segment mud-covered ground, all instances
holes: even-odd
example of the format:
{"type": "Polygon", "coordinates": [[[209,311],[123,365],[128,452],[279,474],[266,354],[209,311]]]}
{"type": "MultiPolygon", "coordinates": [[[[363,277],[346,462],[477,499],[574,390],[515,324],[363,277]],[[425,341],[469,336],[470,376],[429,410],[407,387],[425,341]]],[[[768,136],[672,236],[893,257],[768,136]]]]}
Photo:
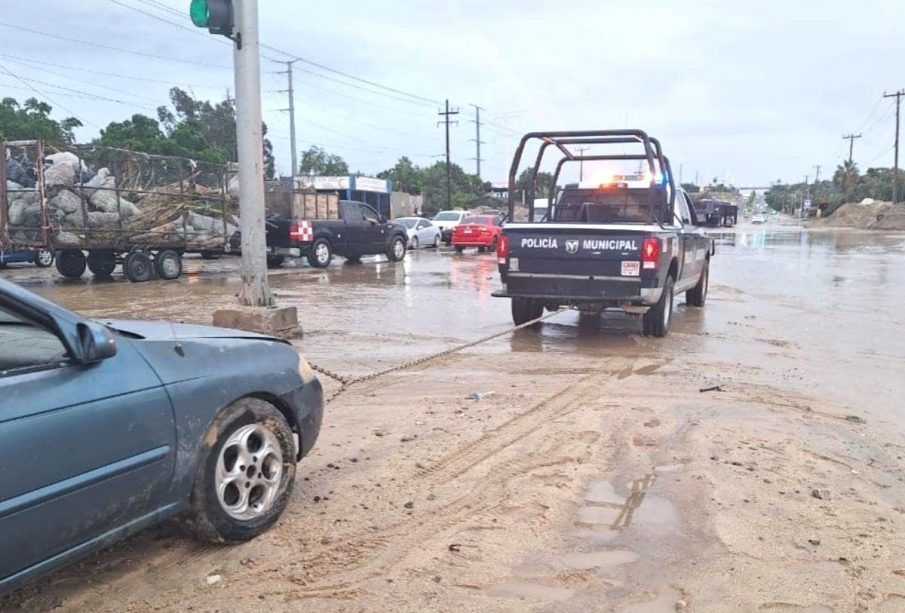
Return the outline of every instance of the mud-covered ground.
{"type": "MultiPolygon", "coordinates": [[[[767,225],[719,233],[709,303],[704,311],[680,306],[668,339],[642,338],[637,321],[608,315],[590,323],[569,312],[556,315],[536,329],[509,332],[508,302],[489,297],[498,284],[493,256],[418,251],[401,264],[332,265],[327,271],[285,268],[270,277],[281,303],[298,305],[306,334],[298,347],[312,362],[345,375],[366,374],[500,332],[494,340],[351,387],[328,405],[324,428],[315,451],[301,463],[293,502],[275,529],[253,542],[232,548],[204,545],[184,539],[169,526],[153,529],[0,599],[0,609],[239,611],[759,611],[780,612],[905,611],[905,420],[903,416],[905,235],[803,230],[767,225]]],[[[190,264],[193,274],[173,283],[53,283],[49,274],[22,267],[5,273],[49,297],[98,317],[140,317],[209,322],[213,308],[228,303],[239,287],[232,261],[190,264]]]]}

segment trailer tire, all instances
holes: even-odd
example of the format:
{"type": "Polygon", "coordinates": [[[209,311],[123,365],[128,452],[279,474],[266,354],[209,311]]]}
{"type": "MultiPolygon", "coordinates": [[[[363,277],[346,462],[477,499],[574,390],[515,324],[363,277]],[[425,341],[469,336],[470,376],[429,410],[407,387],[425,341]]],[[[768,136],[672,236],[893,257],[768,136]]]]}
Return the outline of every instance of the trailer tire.
{"type": "Polygon", "coordinates": [[[57,253],[56,260],[56,267],[58,272],[65,278],[76,279],[81,277],[84,273],[86,269],[87,263],[84,253],[79,250],[63,250],[57,253]]]}
{"type": "Polygon", "coordinates": [[[669,276],[663,289],[660,299],[654,307],[644,314],[642,319],[644,335],[660,338],[664,337],[668,334],[673,315],[674,295],[674,286],[675,282],[673,277],[669,276]]]}
{"type": "Polygon", "coordinates": [[[332,260],[333,255],[330,243],[326,238],[319,238],[313,244],[310,252],[307,257],[308,262],[310,266],[318,268],[326,268],[332,260]]]}
{"type": "Polygon", "coordinates": [[[100,251],[89,251],[87,259],[87,264],[88,268],[95,277],[105,279],[110,278],[116,267],[116,259],[113,251],[102,250],[100,251]]]}
{"type": "Polygon", "coordinates": [[[709,285],[709,260],[706,260],[698,282],[696,286],[690,290],[686,291],[686,303],[690,306],[701,308],[705,306],[709,285]]]}
{"type": "Polygon", "coordinates": [[[544,304],[527,298],[512,298],[511,303],[511,308],[512,318],[515,325],[519,326],[542,316],[544,311],[544,304]]]}
{"type": "Polygon", "coordinates": [[[132,282],[139,283],[151,280],[154,270],[154,266],[150,257],[147,253],[136,251],[128,254],[123,263],[123,270],[127,279],[132,282]]]}
{"type": "Polygon", "coordinates": [[[173,280],[178,278],[182,274],[183,268],[182,258],[176,251],[170,250],[165,250],[158,253],[154,261],[154,267],[159,277],[164,280],[173,280]]]}

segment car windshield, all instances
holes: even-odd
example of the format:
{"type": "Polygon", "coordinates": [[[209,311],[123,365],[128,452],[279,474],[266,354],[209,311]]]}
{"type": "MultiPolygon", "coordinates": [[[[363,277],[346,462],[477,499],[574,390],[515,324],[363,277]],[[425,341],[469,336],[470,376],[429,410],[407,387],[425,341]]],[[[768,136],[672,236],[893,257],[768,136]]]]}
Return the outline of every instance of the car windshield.
{"type": "Polygon", "coordinates": [[[408,229],[411,229],[415,227],[418,221],[417,219],[411,218],[401,218],[396,220],[396,222],[402,225],[408,229]]]}
{"type": "Polygon", "coordinates": [[[463,222],[463,225],[471,224],[484,225],[492,225],[492,217],[484,216],[475,216],[466,218],[463,222]]]}
{"type": "Polygon", "coordinates": [[[458,221],[461,217],[461,213],[451,212],[441,212],[434,216],[433,221],[458,221]]]}

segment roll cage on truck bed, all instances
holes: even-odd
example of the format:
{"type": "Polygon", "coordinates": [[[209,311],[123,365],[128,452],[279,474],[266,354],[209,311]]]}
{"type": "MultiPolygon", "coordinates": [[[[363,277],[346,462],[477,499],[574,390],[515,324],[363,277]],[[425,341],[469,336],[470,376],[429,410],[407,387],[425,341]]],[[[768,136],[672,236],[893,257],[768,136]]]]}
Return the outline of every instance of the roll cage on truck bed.
{"type": "Polygon", "coordinates": [[[516,150],[509,174],[509,219],[515,219],[517,178],[528,144],[539,146],[523,200],[528,208],[528,222],[507,224],[499,243],[498,260],[503,288],[493,296],[511,298],[513,319],[518,324],[536,319],[547,309],[569,306],[591,314],[615,307],[642,317],[645,335],[666,336],[672,317],[674,292],[685,291],[688,304],[703,307],[709,281],[709,264],[714,242],[700,231],[688,194],[676,187],[670,165],[659,141],[640,130],[590,130],[526,133],[516,150]],[[565,164],[589,162],[639,162],[639,172],[593,185],[579,184],[556,188],[565,164]],[[547,152],[552,150],[561,154],[552,176],[549,209],[540,221],[534,222],[534,202],[538,184],[537,179],[547,152]],[[578,155],[579,148],[593,153],[578,155]]]}

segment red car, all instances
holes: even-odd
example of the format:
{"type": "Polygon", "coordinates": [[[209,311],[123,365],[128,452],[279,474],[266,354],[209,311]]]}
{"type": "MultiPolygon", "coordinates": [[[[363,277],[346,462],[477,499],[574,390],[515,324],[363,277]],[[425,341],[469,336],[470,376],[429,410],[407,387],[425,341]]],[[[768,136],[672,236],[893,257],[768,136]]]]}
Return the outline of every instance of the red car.
{"type": "Polygon", "coordinates": [[[483,215],[469,217],[463,220],[461,224],[455,227],[452,234],[452,244],[457,252],[461,252],[467,247],[477,247],[480,252],[496,250],[498,240],[502,230],[502,217],[498,215],[483,215]]]}

